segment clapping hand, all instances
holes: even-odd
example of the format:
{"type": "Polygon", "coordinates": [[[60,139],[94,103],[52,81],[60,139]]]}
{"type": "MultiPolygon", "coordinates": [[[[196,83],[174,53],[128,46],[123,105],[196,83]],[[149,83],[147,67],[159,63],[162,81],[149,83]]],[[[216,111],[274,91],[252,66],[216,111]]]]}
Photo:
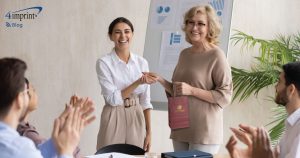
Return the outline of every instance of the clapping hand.
{"type": "Polygon", "coordinates": [[[74,105],[75,103],[76,102],[81,98],[75,94],[71,96],[70,99],[69,103],[70,105],[74,105]]]}
{"type": "Polygon", "coordinates": [[[82,117],[83,121],[83,125],[80,132],[82,132],[83,129],[97,118],[96,117],[95,115],[91,115],[95,109],[95,107],[93,101],[88,97],[84,98],[82,98],[78,99],[75,103],[74,101],[73,107],[75,108],[79,107],[81,110],[82,117]]]}
{"type": "Polygon", "coordinates": [[[253,157],[258,158],[275,158],[277,156],[275,152],[274,154],[270,143],[270,139],[268,134],[266,130],[262,127],[261,127],[256,130],[256,133],[253,133],[253,151],[252,153],[253,157]]]}
{"type": "Polygon", "coordinates": [[[82,119],[84,119],[84,126],[83,128],[92,122],[96,119],[95,115],[91,116],[90,116],[95,109],[93,101],[90,98],[86,97],[87,98],[80,97],[75,94],[70,97],[70,99],[69,104],[66,104],[66,108],[65,111],[57,118],[59,119],[61,123],[60,124],[60,130],[64,124],[65,119],[66,120],[68,108],[69,110],[70,108],[71,107],[75,108],[78,107],[81,109],[82,116],[82,119]]]}
{"type": "Polygon", "coordinates": [[[71,104],[74,108],[79,107],[80,107],[83,113],[82,115],[85,120],[85,126],[89,124],[94,121],[96,117],[94,116],[90,116],[91,113],[95,110],[93,101],[88,97],[85,98],[77,96],[75,93],[72,97],[71,95],[70,102],[70,106],[71,104]],[[89,116],[91,117],[88,117],[89,116]]]}
{"type": "Polygon", "coordinates": [[[57,150],[60,155],[72,155],[72,154],[79,142],[81,133],[86,126],[95,120],[95,115],[90,116],[94,110],[94,105],[92,101],[88,98],[80,98],[78,97],[77,99],[71,98],[72,102],[72,104],[68,104],[62,114],[56,119],[55,118],[54,127],[52,133],[52,138],[54,143],[57,150]]]}
{"type": "Polygon", "coordinates": [[[278,157],[279,154],[279,150],[273,151],[270,142],[269,136],[267,132],[264,128],[256,128],[251,126],[243,125],[239,125],[240,129],[236,129],[232,128],[231,129],[235,135],[231,137],[226,146],[232,158],[274,158],[278,157]],[[244,143],[247,147],[248,148],[243,149],[239,148],[236,146],[237,142],[237,139],[244,143]]]}
{"type": "Polygon", "coordinates": [[[55,119],[54,125],[52,133],[52,138],[55,145],[56,149],[60,156],[61,155],[72,155],[72,154],[76,147],[79,143],[80,139],[80,132],[79,132],[82,125],[82,120],[80,115],[79,108],[74,109],[73,107],[69,106],[68,106],[59,118],[55,119]]]}
{"type": "Polygon", "coordinates": [[[253,150],[252,146],[252,142],[251,135],[249,132],[249,130],[254,130],[256,129],[249,126],[241,125],[239,125],[240,129],[232,128],[231,129],[234,135],[230,137],[229,141],[227,142],[226,147],[228,151],[230,154],[231,158],[252,158],[252,150],[253,150]],[[245,144],[246,146],[246,148],[241,148],[237,147],[238,140],[245,144]]]}

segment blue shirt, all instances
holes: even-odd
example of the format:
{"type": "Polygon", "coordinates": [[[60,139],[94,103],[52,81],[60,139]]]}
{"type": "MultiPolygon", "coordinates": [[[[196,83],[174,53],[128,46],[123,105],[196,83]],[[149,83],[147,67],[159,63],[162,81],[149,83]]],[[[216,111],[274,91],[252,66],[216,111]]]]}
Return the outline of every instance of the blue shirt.
{"type": "MultiPolygon", "coordinates": [[[[50,139],[44,143],[39,146],[40,151],[36,148],[33,142],[29,139],[25,137],[19,135],[17,131],[6,124],[0,121],[0,157],[3,158],[44,158],[52,158],[57,157],[56,153],[56,150],[53,143],[51,139],[50,139]]],[[[69,158],[72,156],[67,156],[63,155],[61,156],[57,156],[60,158],[69,158]]]]}

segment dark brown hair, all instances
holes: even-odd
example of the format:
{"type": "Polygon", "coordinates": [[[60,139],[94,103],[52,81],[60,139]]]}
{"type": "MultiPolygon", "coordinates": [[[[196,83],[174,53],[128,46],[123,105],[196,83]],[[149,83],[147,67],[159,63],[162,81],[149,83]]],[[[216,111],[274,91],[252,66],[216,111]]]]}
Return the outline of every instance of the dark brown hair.
{"type": "Polygon", "coordinates": [[[283,70],[285,75],[284,75],[286,82],[286,86],[291,85],[289,84],[294,84],[298,91],[298,92],[300,96],[300,62],[298,61],[296,62],[294,62],[288,63],[284,65],[283,66],[283,70]]]}
{"type": "Polygon", "coordinates": [[[25,79],[24,77],[27,66],[25,62],[19,59],[15,58],[3,58],[1,59],[0,60],[0,116],[3,116],[7,114],[7,113],[10,109],[12,103],[19,93],[24,90],[25,83],[25,79]]]}
{"type": "Polygon", "coordinates": [[[132,32],[134,32],[134,29],[132,23],[127,19],[123,17],[119,17],[117,18],[111,22],[110,26],[109,24],[108,33],[110,35],[112,35],[113,30],[116,24],[121,23],[125,23],[130,27],[132,32]]]}

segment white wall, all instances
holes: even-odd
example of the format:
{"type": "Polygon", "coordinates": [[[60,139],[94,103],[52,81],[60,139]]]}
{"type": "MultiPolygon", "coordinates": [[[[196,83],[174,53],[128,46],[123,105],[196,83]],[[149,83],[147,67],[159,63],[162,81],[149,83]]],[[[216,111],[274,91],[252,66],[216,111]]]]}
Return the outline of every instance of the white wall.
{"type": "MultiPolygon", "coordinates": [[[[27,75],[36,88],[39,95],[39,109],[33,113],[30,119],[37,127],[41,135],[50,137],[52,128],[53,120],[62,110],[71,95],[75,93],[82,96],[90,96],[95,102],[97,106],[96,113],[98,117],[96,121],[84,131],[80,145],[83,155],[93,154],[95,150],[97,133],[98,133],[100,115],[104,101],[100,94],[100,87],[96,76],[95,65],[97,58],[109,52],[113,46],[107,36],[107,27],[112,20],[119,16],[124,16],[131,20],[135,27],[134,41],[131,49],[141,56],[143,52],[150,1],[132,0],[111,0],[107,1],[93,0],[86,1],[78,0],[54,0],[50,1],[40,0],[29,0],[25,1],[17,0],[0,0],[0,57],[14,56],[25,60],[29,67],[27,75]],[[37,5],[43,6],[43,10],[36,20],[24,21],[24,28],[6,28],[4,15],[9,11],[13,11],[37,5]]],[[[278,33],[294,33],[299,31],[300,25],[299,17],[300,13],[300,1],[296,0],[287,1],[283,0],[235,0],[232,19],[232,28],[237,29],[261,38],[272,38],[278,33]]],[[[256,125],[264,125],[269,121],[271,104],[263,100],[265,96],[273,94],[273,86],[259,95],[259,100],[253,97],[242,103],[234,103],[225,110],[224,126],[225,136],[224,141],[227,141],[230,134],[228,127],[235,126],[241,122],[256,125]]],[[[152,111],[152,152],[172,151],[172,145],[168,135],[170,131],[167,125],[167,113],[160,111],[152,111]]],[[[241,54],[238,46],[230,46],[228,56],[230,64],[237,67],[250,68],[252,54],[248,53],[241,54]]],[[[224,148],[220,151],[226,153],[224,148]]]]}

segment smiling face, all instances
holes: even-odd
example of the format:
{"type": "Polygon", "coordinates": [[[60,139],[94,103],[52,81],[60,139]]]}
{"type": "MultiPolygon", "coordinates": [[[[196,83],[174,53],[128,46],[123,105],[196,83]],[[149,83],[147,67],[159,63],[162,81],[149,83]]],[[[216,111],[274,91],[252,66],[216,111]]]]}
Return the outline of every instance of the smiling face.
{"type": "Polygon", "coordinates": [[[221,28],[221,26],[219,18],[216,14],[215,10],[209,5],[201,5],[190,8],[185,14],[184,17],[184,24],[182,30],[185,32],[186,36],[186,41],[192,44],[198,44],[193,42],[198,42],[200,41],[204,42],[208,41],[209,43],[216,44],[216,46],[219,42],[218,38],[220,34],[221,28]]]}
{"type": "Polygon", "coordinates": [[[130,47],[131,42],[133,34],[133,33],[129,25],[125,23],[121,22],[115,25],[113,29],[112,34],[110,34],[110,38],[112,42],[113,41],[115,45],[115,49],[118,50],[122,50],[131,48],[130,47]]]}
{"type": "Polygon", "coordinates": [[[199,12],[190,19],[186,21],[186,35],[189,40],[192,43],[190,44],[195,44],[199,42],[207,42],[208,26],[208,22],[207,15],[199,12]]]}

